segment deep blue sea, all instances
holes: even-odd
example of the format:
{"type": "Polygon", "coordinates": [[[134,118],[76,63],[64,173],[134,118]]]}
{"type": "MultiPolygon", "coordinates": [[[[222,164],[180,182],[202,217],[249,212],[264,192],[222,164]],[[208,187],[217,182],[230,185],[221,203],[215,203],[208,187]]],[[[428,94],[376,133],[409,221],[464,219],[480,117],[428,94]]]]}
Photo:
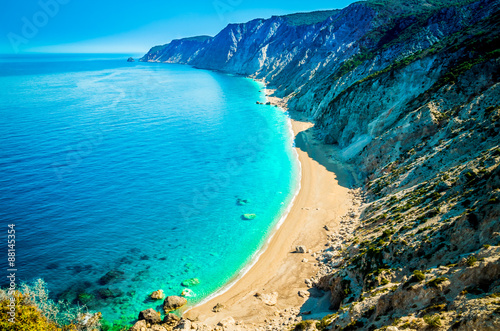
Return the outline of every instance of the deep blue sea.
{"type": "MultiPolygon", "coordinates": [[[[151,291],[163,289],[167,295],[179,295],[186,289],[182,282],[196,277],[200,284],[189,286],[188,297],[191,305],[214,293],[242,273],[264,244],[288,208],[298,188],[299,165],[292,147],[292,136],[287,115],[277,107],[255,104],[265,101],[262,84],[246,78],[170,64],[126,62],[126,56],[106,55],[28,55],[0,58],[0,220],[6,237],[8,224],[16,224],[16,264],[18,282],[44,278],[53,298],[81,304],[83,300],[91,310],[101,311],[107,320],[135,319],[140,310],[160,305],[146,300],[151,291]],[[256,214],[254,220],[245,220],[242,214],[256,214]]],[[[1,270],[7,274],[7,248],[3,247],[5,258],[0,259],[1,270]]]]}

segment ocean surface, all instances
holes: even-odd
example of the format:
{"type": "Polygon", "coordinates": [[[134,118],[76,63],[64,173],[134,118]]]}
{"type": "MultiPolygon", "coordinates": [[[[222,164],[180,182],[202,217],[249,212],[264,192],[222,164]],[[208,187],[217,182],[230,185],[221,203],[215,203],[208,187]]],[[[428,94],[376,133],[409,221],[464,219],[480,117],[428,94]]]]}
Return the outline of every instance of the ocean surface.
{"type": "MultiPolygon", "coordinates": [[[[162,288],[166,295],[179,295],[184,291],[192,306],[211,295],[243,272],[265,243],[289,207],[299,185],[299,165],[292,147],[292,136],[287,115],[276,107],[256,104],[265,101],[262,84],[240,77],[170,64],[126,62],[126,56],[108,55],[29,55],[0,58],[0,220],[6,237],[9,224],[15,224],[17,282],[29,282],[41,277],[46,281],[52,298],[87,305],[91,310],[101,311],[106,320],[134,320],[140,310],[159,306],[161,302],[148,301],[148,294],[162,288]],[[254,219],[246,220],[243,214],[256,214],[254,219]]],[[[0,270],[7,270],[7,248],[3,247],[5,259],[0,259],[0,270]]]]}

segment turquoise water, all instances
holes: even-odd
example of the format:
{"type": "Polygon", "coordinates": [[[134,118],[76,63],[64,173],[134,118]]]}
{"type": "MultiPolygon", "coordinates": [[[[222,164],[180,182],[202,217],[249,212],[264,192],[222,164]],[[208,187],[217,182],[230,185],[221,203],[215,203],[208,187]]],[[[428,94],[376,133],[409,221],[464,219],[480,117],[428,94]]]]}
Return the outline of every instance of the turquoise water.
{"type": "MultiPolygon", "coordinates": [[[[194,304],[212,294],[237,276],[263,245],[296,193],[299,173],[288,120],[283,111],[271,106],[256,105],[256,101],[265,101],[261,84],[249,79],[177,65],[145,63],[127,63],[124,56],[46,56],[41,57],[3,58],[0,62],[0,216],[6,232],[7,224],[16,223],[18,279],[26,281],[42,278],[47,281],[52,297],[78,303],[84,301],[90,309],[101,311],[106,319],[135,318],[140,310],[161,304],[147,301],[148,294],[162,288],[167,295],[179,295],[185,288],[181,282],[196,277],[200,283],[190,287],[190,304],[194,304]],[[256,214],[255,220],[244,220],[242,214],[256,214]],[[102,277],[111,270],[115,277],[102,277]]],[[[2,258],[2,269],[7,267],[2,258]]]]}

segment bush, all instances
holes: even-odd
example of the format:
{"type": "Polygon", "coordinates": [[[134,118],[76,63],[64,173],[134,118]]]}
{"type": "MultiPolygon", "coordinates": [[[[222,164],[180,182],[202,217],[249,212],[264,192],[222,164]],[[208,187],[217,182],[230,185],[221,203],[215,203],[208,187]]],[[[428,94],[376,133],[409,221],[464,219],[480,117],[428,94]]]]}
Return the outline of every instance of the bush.
{"type": "Polygon", "coordinates": [[[432,287],[437,288],[439,284],[443,283],[445,281],[449,279],[445,277],[437,277],[428,282],[427,285],[431,286],[432,287]]]}
{"type": "Polygon", "coordinates": [[[294,330],[298,331],[310,329],[309,328],[316,323],[316,321],[312,320],[305,320],[300,322],[295,326],[294,330]]]}
{"type": "Polygon", "coordinates": [[[425,276],[424,272],[423,272],[419,270],[415,270],[413,273],[413,276],[410,278],[417,282],[419,282],[425,280],[426,276],[425,276]]]}
{"type": "MultiPolygon", "coordinates": [[[[81,307],[70,307],[69,303],[63,302],[55,302],[49,298],[48,291],[46,288],[46,284],[43,280],[39,279],[31,284],[21,284],[18,291],[15,291],[14,295],[16,306],[15,320],[16,322],[16,331],[69,331],[92,330],[99,327],[99,320],[100,316],[83,326],[81,320],[87,313],[85,309],[81,307]]],[[[6,314],[10,309],[8,306],[10,299],[5,290],[0,289],[0,330],[12,330],[12,324],[8,321],[9,315],[6,314]]]]}
{"type": "Polygon", "coordinates": [[[431,316],[429,315],[425,315],[423,318],[425,323],[432,327],[439,327],[442,325],[441,320],[439,314],[436,314],[431,316]]]}
{"type": "Polygon", "coordinates": [[[468,266],[472,266],[477,262],[477,258],[476,257],[472,255],[467,258],[466,263],[468,266]]]}

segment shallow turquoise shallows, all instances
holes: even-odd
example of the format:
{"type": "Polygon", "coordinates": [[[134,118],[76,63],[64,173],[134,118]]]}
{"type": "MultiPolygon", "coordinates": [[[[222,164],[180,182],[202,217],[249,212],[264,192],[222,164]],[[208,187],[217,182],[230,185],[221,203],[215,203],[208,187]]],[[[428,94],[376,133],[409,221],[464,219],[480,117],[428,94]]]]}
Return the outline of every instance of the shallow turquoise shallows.
{"type": "MultiPolygon", "coordinates": [[[[195,69],[180,65],[126,62],[126,57],[46,55],[4,58],[0,62],[0,217],[6,234],[7,224],[16,223],[18,280],[29,281],[42,277],[47,283],[53,297],[86,304],[90,309],[101,311],[107,320],[136,319],[138,311],[161,304],[147,301],[148,294],[162,288],[166,295],[180,295],[184,289],[192,305],[214,293],[236,277],[251,262],[288,208],[298,187],[299,165],[292,147],[292,136],[287,116],[279,108],[255,104],[265,100],[261,84],[245,78],[195,69]]],[[[0,268],[7,269],[6,259],[2,259],[0,268]]]]}

